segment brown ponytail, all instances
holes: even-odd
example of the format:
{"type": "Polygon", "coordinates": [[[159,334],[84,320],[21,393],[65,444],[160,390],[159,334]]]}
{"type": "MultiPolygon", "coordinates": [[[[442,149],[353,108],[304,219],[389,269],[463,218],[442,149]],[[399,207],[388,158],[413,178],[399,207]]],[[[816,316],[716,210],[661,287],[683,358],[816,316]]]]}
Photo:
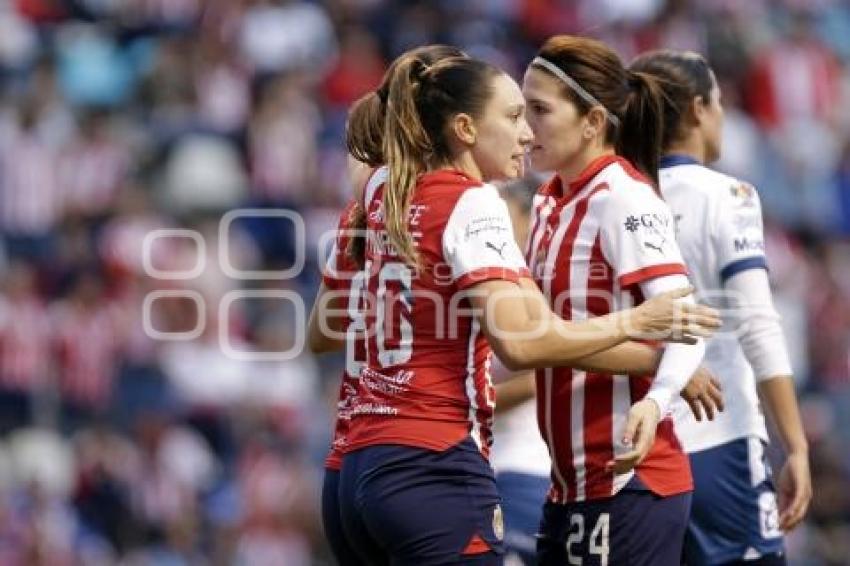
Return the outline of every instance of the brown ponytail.
{"type": "Polygon", "coordinates": [[[431,141],[421,122],[416,103],[422,88],[422,78],[428,67],[415,57],[408,57],[399,63],[395,78],[390,84],[385,125],[384,153],[388,166],[388,180],[385,186],[383,199],[385,224],[389,238],[393,242],[400,257],[409,264],[418,264],[418,259],[406,222],[410,203],[418,175],[425,170],[428,158],[433,152],[431,141]]]}
{"type": "Polygon", "coordinates": [[[453,57],[428,65],[413,57],[406,57],[398,63],[398,68],[390,84],[387,106],[383,148],[388,168],[388,178],[383,195],[385,223],[389,238],[404,261],[417,265],[418,259],[407,225],[408,211],[418,176],[429,168],[435,168],[448,164],[452,157],[449,143],[446,138],[446,125],[453,116],[463,112],[474,118],[480,117],[493,92],[492,80],[503,72],[490,64],[474,59],[453,57]]]}
{"type": "Polygon", "coordinates": [[[653,76],[659,84],[663,92],[664,122],[662,149],[667,150],[672,145],[683,138],[693,119],[691,105],[695,97],[701,98],[704,104],[709,104],[711,97],[711,92],[715,82],[710,66],[704,57],[697,53],[689,51],[658,50],[645,53],[633,60],[630,66],[631,71],[646,73],[653,76]]]}
{"type": "Polygon", "coordinates": [[[628,71],[628,82],[630,90],[622,117],[622,129],[616,143],[616,151],[632,163],[658,186],[658,171],[662,145],[664,126],[664,95],[661,85],[653,76],[646,73],[628,71]]]}
{"type": "MultiPolygon", "coordinates": [[[[353,104],[350,110],[346,127],[346,143],[349,153],[356,159],[372,167],[379,167],[387,163],[384,151],[384,135],[386,123],[386,111],[391,83],[399,71],[401,62],[416,60],[427,66],[448,58],[465,58],[466,54],[456,47],[446,45],[436,44],[424,46],[408,51],[393,62],[386,72],[380,86],[374,92],[366,94],[353,104]]],[[[361,236],[350,238],[347,253],[359,266],[363,267],[365,254],[365,239],[361,236]]],[[[355,207],[349,227],[356,234],[362,234],[366,227],[366,212],[359,202],[355,207]]]]}
{"type": "MultiPolygon", "coordinates": [[[[656,184],[664,124],[663,117],[663,93],[656,80],[644,73],[630,73],[623,65],[618,55],[603,42],[589,38],[565,35],[559,35],[548,39],[538,52],[538,56],[557,66],[577,83],[605,108],[617,120],[609,120],[605,135],[605,141],[614,146],[616,152],[627,159],[656,184]]],[[[580,113],[587,114],[592,106],[565,83],[563,87],[564,96],[576,106],[580,113]]],[[[545,72],[543,67],[535,66],[545,72]]]]}
{"type": "Polygon", "coordinates": [[[346,129],[346,143],[348,151],[355,159],[372,167],[378,167],[384,163],[383,148],[384,106],[377,91],[366,94],[355,102],[350,109],[346,129]]]}

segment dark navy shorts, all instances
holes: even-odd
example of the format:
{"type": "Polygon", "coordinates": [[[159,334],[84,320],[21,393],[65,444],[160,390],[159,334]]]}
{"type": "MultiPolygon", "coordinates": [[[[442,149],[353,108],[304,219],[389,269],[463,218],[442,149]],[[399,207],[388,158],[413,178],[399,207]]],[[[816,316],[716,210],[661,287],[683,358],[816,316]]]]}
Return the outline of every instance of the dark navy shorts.
{"type": "Polygon", "coordinates": [[[359,560],[356,553],[345,535],[340,514],[338,491],[339,487],[340,471],[326,468],[322,490],[322,520],[325,534],[337,563],[341,566],[366,566],[363,562],[359,560]]]}
{"type": "Polygon", "coordinates": [[[645,489],[633,489],[625,488],[612,498],[572,503],[564,505],[548,502],[544,505],[538,544],[538,563],[542,566],[562,566],[572,564],[590,566],[679,566],[692,493],[660,497],[645,489]]]}
{"type": "Polygon", "coordinates": [[[502,498],[502,507],[504,515],[505,531],[504,540],[508,556],[516,556],[523,564],[530,565],[536,564],[536,537],[540,524],[542,512],[541,508],[550,487],[550,477],[517,472],[499,472],[496,476],[498,488],[502,498]]]}
{"type": "Polygon", "coordinates": [[[459,564],[501,565],[503,561],[503,526],[500,500],[492,470],[471,438],[443,452],[397,445],[382,445],[369,447],[346,454],[340,476],[339,501],[345,535],[362,561],[371,565],[446,565],[459,564]]]}
{"type": "Polygon", "coordinates": [[[685,541],[685,560],[688,566],[714,565],[739,560],[752,560],[768,556],[782,556],[784,552],[782,533],[779,529],[777,501],[770,468],[764,452],[764,444],[757,436],[739,439],[716,447],[689,454],[695,487],[690,520],[685,541]]]}

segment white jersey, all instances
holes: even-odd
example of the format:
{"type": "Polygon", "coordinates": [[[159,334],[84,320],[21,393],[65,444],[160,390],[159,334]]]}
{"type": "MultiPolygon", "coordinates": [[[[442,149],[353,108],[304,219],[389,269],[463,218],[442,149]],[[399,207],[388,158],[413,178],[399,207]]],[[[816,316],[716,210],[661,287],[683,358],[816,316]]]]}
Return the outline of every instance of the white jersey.
{"type": "MultiPolygon", "coordinates": [[[[729,308],[730,304],[721,291],[726,281],[735,274],[748,269],[766,267],[761,209],[758,194],[751,185],[709,169],[686,156],[669,156],[663,160],[659,176],[660,186],[663,196],[673,211],[676,222],[678,242],[700,301],[720,309],[729,308]]],[[[764,418],[759,405],[754,372],[744,354],[736,334],[732,332],[721,332],[707,341],[704,365],[721,381],[725,408],[713,421],[697,422],[686,403],[680,400],[675,408],[676,430],[687,452],[701,451],[746,436],[756,436],[768,441],[764,418]]]]}
{"type": "Polygon", "coordinates": [[[497,415],[494,426],[494,441],[490,456],[491,465],[497,473],[514,472],[545,477],[550,475],[550,459],[548,450],[538,430],[537,423],[537,409],[536,400],[532,398],[508,411],[497,415]]]}

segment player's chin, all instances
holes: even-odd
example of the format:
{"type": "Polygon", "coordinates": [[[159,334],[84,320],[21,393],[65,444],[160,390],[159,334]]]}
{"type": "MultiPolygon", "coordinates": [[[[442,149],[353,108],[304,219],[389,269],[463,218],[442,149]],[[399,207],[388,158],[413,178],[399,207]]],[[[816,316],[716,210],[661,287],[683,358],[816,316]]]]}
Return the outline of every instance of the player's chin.
{"type": "Polygon", "coordinates": [[[553,169],[553,168],[546,158],[545,154],[539,149],[535,149],[537,150],[532,150],[529,154],[529,162],[532,169],[538,171],[548,171],[553,169]]]}

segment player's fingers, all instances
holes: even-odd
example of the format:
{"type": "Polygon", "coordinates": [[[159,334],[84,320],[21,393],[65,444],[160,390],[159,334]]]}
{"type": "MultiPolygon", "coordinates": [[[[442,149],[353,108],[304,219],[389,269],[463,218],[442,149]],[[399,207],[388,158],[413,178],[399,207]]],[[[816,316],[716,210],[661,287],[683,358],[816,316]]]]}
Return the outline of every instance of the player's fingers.
{"type": "Polygon", "coordinates": [[[631,447],[634,446],[635,438],[639,422],[638,417],[630,410],[627,420],[622,439],[624,445],[631,447]]]}
{"type": "Polygon", "coordinates": [[[683,303],[676,306],[681,306],[681,318],[692,322],[706,328],[715,329],[719,328],[722,324],[722,320],[719,311],[713,308],[704,305],[683,303]]]}
{"type": "Polygon", "coordinates": [[[722,390],[718,387],[712,382],[708,388],[707,393],[711,398],[719,412],[723,411],[725,407],[723,397],[722,390]]]}
{"type": "Polygon", "coordinates": [[[697,399],[687,399],[687,402],[694,416],[697,421],[702,421],[703,414],[702,413],[702,409],[700,404],[697,399]]]}
{"type": "Polygon", "coordinates": [[[707,419],[710,421],[713,421],[716,415],[717,411],[714,401],[708,393],[704,391],[704,393],[700,395],[700,402],[705,410],[707,419]]]}
{"type": "Polygon", "coordinates": [[[706,337],[711,337],[719,326],[719,322],[711,318],[693,315],[686,322],[687,326],[686,331],[691,334],[706,337]]]}
{"type": "Polygon", "coordinates": [[[643,419],[638,425],[634,446],[634,450],[639,454],[638,463],[640,462],[649,450],[653,437],[653,432],[645,421],[643,419]]]}
{"type": "Polygon", "coordinates": [[[681,333],[674,330],[671,334],[661,339],[669,343],[679,343],[691,345],[696,344],[699,338],[693,336],[681,334],[681,333]]]}
{"type": "Polygon", "coordinates": [[[783,530],[790,530],[797,526],[803,518],[807,509],[809,500],[802,491],[798,489],[786,510],[780,515],[780,528],[783,530]]]}
{"type": "Polygon", "coordinates": [[[612,471],[618,475],[626,473],[633,469],[637,464],[641,454],[636,450],[632,450],[618,456],[614,460],[610,460],[606,465],[606,471],[612,471]]]}

